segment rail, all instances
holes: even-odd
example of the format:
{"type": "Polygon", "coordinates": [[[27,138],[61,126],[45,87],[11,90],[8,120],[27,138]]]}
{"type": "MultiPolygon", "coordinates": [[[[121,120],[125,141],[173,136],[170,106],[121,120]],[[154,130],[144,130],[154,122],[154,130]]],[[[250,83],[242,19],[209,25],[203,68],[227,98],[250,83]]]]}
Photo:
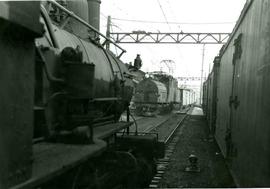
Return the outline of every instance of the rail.
{"type": "Polygon", "coordinates": [[[55,6],[59,9],[64,12],[69,16],[73,18],[78,21],[89,29],[93,31],[97,34],[105,39],[104,43],[101,45],[103,46],[107,44],[108,42],[113,44],[114,45],[122,51],[118,57],[119,58],[127,51],[121,47],[109,38],[104,35],[98,31],[98,30],[82,19],[76,15],[76,14],[62,6],[58,3],[53,0],[48,0],[48,2],[55,6]]]}
{"type": "Polygon", "coordinates": [[[187,117],[189,115],[185,114],[187,115],[184,115],[184,118],[178,122],[176,127],[171,131],[168,137],[167,136],[164,142],[166,145],[168,143],[176,131],[179,127],[184,121],[187,117]]]}

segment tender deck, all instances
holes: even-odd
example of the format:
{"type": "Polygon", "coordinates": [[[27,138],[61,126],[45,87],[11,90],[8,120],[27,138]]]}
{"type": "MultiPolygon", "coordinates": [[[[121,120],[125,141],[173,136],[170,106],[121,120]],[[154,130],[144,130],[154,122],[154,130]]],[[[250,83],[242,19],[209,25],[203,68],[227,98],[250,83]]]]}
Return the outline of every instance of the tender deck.
{"type": "Polygon", "coordinates": [[[101,154],[105,150],[107,145],[105,141],[102,140],[120,131],[121,130],[126,128],[133,124],[133,122],[117,122],[119,123],[110,124],[94,128],[94,144],[81,145],[75,144],[51,143],[44,142],[38,143],[33,145],[33,153],[32,176],[30,179],[25,182],[13,187],[13,189],[22,188],[32,188],[38,186],[43,183],[73,168],[86,161],[90,158],[101,154]]]}

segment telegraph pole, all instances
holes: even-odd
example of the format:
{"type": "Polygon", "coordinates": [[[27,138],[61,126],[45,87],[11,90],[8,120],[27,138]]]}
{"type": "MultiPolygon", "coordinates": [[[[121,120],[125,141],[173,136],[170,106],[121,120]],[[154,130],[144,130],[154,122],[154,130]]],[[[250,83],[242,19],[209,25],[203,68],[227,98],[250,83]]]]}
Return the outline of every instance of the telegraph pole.
{"type": "Polygon", "coordinates": [[[200,93],[200,104],[202,104],[202,100],[203,90],[203,73],[204,69],[203,71],[204,66],[204,62],[205,50],[205,44],[203,44],[202,56],[202,60],[201,73],[201,78],[200,93]]]}
{"type": "MultiPolygon", "coordinates": [[[[110,38],[110,35],[111,31],[110,33],[111,20],[111,16],[108,16],[107,21],[107,26],[106,37],[109,38],[110,38]]],[[[106,49],[109,50],[110,46],[110,44],[107,40],[106,47],[106,49]]]]}

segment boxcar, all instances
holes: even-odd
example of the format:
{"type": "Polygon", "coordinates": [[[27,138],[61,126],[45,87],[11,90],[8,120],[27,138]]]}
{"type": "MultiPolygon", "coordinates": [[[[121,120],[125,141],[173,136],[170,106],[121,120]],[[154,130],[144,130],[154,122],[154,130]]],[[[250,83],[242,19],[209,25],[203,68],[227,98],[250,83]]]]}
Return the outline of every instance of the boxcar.
{"type": "Polygon", "coordinates": [[[269,146],[270,142],[270,86],[269,88],[270,79],[270,1],[266,0],[248,0],[234,29],[226,45],[221,49],[217,65],[205,84],[203,89],[207,92],[204,104],[210,127],[214,127],[214,134],[223,154],[226,158],[234,178],[238,186],[245,187],[249,187],[270,186],[270,150],[269,146]],[[217,85],[211,85],[215,80],[217,85]]]}
{"type": "Polygon", "coordinates": [[[194,103],[195,101],[195,96],[194,92],[190,89],[180,89],[181,93],[181,104],[182,106],[186,106],[194,103]]]}
{"type": "Polygon", "coordinates": [[[211,136],[212,135],[214,135],[215,131],[216,117],[217,97],[217,86],[219,70],[220,57],[218,55],[214,60],[214,65],[212,71],[209,75],[206,81],[204,82],[203,87],[203,107],[209,127],[211,136]]]}
{"type": "Polygon", "coordinates": [[[179,88],[177,88],[175,92],[174,101],[174,108],[176,109],[180,109],[181,107],[181,92],[179,88]]]}

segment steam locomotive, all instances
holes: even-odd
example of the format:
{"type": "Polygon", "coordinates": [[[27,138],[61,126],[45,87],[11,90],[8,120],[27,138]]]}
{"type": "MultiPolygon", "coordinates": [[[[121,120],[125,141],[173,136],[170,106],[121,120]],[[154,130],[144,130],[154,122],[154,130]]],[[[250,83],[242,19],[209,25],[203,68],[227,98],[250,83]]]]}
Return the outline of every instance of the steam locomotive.
{"type": "Polygon", "coordinates": [[[155,170],[154,159],[162,156],[162,144],[158,142],[156,135],[137,136],[130,133],[129,128],[132,124],[129,120],[129,111],[128,107],[133,93],[133,85],[131,76],[127,68],[119,58],[125,51],[98,31],[99,27],[99,11],[100,1],[95,0],[61,1],[48,0],[41,3],[37,2],[0,2],[0,28],[1,80],[1,90],[0,153],[0,188],[109,188],[118,186],[125,187],[147,187],[155,170]],[[120,56],[116,56],[104,45],[112,44],[123,51],[120,56]],[[126,109],[127,113],[127,122],[119,122],[119,117],[126,109]]]}

